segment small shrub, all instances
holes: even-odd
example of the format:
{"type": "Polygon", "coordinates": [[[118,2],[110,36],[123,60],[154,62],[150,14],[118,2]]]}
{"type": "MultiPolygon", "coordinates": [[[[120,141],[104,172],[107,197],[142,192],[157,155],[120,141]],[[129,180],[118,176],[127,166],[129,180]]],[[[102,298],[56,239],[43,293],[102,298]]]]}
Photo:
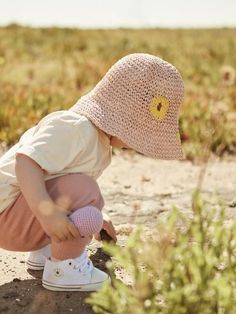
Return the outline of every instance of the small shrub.
{"type": "Polygon", "coordinates": [[[113,260],[108,266],[111,271],[112,285],[106,285],[99,291],[91,295],[87,302],[93,305],[94,313],[104,313],[121,314],[126,313],[145,314],[167,314],[171,313],[180,314],[210,314],[214,313],[229,314],[236,313],[236,297],[235,293],[236,283],[236,221],[225,224],[225,207],[220,203],[220,210],[208,209],[197,191],[193,196],[192,217],[187,219],[175,208],[172,212],[165,226],[159,227],[151,239],[145,238],[141,230],[134,233],[129,239],[124,249],[109,244],[105,244],[105,250],[114,256],[113,260]],[[116,269],[117,263],[126,269],[132,278],[133,284],[129,286],[117,279],[113,274],[116,269]]]}

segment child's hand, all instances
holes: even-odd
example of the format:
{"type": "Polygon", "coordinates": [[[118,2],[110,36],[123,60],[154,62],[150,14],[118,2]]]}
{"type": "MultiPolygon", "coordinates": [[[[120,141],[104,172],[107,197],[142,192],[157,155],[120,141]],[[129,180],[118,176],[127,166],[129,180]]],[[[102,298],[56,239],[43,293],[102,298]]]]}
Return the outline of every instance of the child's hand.
{"type": "MultiPolygon", "coordinates": [[[[103,225],[102,229],[104,229],[111,238],[116,242],[117,242],[116,232],[112,222],[110,218],[107,214],[103,213],[102,212],[103,218],[103,225]]],[[[101,241],[101,238],[100,233],[96,233],[94,236],[96,240],[101,241]]]]}
{"type": "Polygon", "coordinates": [[[40,218],[40,222],[44,230],[51,239],[51,240],[59,243],[60,242],[68,240],[79,237],[80,234],[78,229],[70,220],[67,216],[67,213],[62,211],[60,209],[55,211],[52,215],[46,217],[40,218]]]}

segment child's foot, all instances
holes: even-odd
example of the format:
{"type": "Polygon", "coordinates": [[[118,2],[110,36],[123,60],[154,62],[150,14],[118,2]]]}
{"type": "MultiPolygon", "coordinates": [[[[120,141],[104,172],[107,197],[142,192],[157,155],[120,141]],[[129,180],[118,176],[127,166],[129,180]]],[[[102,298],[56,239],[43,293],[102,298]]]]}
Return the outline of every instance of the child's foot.
{"type": "Polygon", "coordinates": [[[46,262],[47,258],[49,258],[51,254],[51,245],[49,244],[41,249],[34,251],[30,252],[27,258],[26,259],[26,264],[28,269],[35,270],[43,270],[46,262]]]}
{"type": "Polygon", "coordinates": [[[102,287],[105,282],[110,282],[110,278],[108,274],[94,267],[90,259],[89,259],[86,251],[84,251],[80,257],[73,259],[69,259],[61,261],[54,262],[49,259],[46,262],[43,275],[42,283],[45,288],[50,290],[57,291],[95,291],[102,287]]]}

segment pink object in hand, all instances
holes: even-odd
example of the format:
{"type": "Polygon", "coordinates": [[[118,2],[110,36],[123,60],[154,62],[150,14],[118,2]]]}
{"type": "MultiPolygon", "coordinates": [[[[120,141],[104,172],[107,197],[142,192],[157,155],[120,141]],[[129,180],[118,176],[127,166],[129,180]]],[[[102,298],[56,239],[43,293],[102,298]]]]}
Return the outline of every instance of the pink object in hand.
{"type": "Polygon", "coordinates": [[[92,235],[99,232],[102,228],[103,224],[103,217],[101,211],[95,207],[90,205],[86,206],[78,209],[72,213],[69,217],[79,230],[81,236],[85,236],[92,235]]]}

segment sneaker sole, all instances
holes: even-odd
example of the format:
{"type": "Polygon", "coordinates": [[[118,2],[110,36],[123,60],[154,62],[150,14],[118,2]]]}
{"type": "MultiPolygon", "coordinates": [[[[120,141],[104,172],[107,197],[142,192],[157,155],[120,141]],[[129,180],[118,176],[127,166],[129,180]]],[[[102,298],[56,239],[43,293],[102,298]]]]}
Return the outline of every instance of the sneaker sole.
{"type": "Polygon", "coordinates": [[[45,265],[45,264],[33,262],[29,260],[27,260],[26,263],[27,268],[33,270],[43,270],[45,265]]]}
{"type": "Polygon", "coordinates": [[[42,281],[42,285],[45,289],[55,291],[96,291],[102,288],[103,284],[107,282],[110,283],[111,281],[110,277],[108,277],[105,281],[92,284],[80,285],[56,285],[44,280],[42,281]]]}

